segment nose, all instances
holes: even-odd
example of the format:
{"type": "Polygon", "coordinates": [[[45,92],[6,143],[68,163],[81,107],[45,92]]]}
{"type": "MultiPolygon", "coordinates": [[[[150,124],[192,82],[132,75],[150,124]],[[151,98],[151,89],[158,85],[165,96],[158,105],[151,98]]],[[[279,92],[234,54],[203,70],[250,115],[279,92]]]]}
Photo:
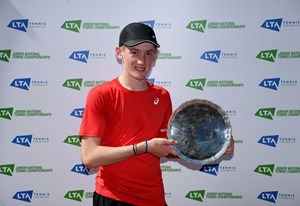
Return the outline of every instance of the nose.
{"type": "Polygon", "coordinates": [[[144,65],[146,61],[146,55],[145,54],[141,54],[138,58],[138,62],[137,63],[141,65],[144,65]]]}

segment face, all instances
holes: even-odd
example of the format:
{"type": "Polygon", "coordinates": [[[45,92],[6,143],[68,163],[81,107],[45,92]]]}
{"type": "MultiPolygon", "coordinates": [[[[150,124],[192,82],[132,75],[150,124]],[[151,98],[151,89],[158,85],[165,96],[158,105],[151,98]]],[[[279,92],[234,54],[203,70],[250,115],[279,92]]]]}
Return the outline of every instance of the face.
{"type": "Polygon", "coordinates": [[[122,75],[132,79],[139,80],[144,80],[146,79],[149,72],[150,72],[151,68],[157,57],[157,50],[155,46],[153,44],[149,43],[141,43],[141,44],[131,47],[124,46],[118,47],[116,48],[116,52],[117,56],[122,62],[123,67],[123,71],[122,75]]]}

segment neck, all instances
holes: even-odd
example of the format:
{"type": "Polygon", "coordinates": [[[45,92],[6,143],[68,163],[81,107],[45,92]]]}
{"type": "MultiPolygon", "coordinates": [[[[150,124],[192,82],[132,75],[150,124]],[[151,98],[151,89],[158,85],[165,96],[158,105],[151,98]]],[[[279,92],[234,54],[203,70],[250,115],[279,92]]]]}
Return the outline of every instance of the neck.
{"type": "Polygon", "coordinates": [[[145,79],[141,80],[129,80],[125,78],[124,79],[122,75],[118,77],[118,79],[121,85],[125,88],[129,90],[136,91],[143,91],[147,89],[147,84],[145,79]]]}

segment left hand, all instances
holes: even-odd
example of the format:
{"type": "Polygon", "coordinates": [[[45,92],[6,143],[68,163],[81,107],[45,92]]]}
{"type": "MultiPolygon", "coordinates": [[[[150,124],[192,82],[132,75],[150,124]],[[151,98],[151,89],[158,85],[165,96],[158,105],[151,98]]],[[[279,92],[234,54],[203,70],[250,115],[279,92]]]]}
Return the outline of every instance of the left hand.
{"type": "Polygon", "coordinates": [[[228,146],[224,154],[225,155],[232,155],[234,151],[234,141],[232,135],[228,146]]]}
{"type": "Polygon", "coordinates": [[[150,140],[148,140],[148,153],[150,153],[160,158],[161,157],[172,156],[176,156],[176,154],[172,147],[173,146],[177,144],[177,141],[164,138],[160,138],[158,137],[150,140]]]}

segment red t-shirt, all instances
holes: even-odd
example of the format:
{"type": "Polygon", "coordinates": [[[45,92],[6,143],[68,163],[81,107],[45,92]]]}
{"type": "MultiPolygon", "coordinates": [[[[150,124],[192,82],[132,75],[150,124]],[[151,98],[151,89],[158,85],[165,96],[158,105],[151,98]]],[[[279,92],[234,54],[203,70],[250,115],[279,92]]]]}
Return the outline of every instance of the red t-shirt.
{"type": "MultiPolygon", "coordinates": [[[[148,89],[144,91],[131,91],[123,87],[116,77],[116,79],[96,87],[89,92],[80,129],[79,136],[90,136],[102,138],[101,144],[107,146],[119,146],[130,145],[157,137],[167,137],[166,131],[160,131],[167,129],[168,122],[172,112],[172,106],[170,96],[167,90],[159,86],[154,85],[148,82],[148,89]]],[[[99,166],[99,171],[96,177],[96,192],[110,198],[137,205],[156,205],[158,206],[165,205],[164,191],[160,166],[160,159],[148,153],[133,156],[123,161],[107,166],[99,166]]]]}

